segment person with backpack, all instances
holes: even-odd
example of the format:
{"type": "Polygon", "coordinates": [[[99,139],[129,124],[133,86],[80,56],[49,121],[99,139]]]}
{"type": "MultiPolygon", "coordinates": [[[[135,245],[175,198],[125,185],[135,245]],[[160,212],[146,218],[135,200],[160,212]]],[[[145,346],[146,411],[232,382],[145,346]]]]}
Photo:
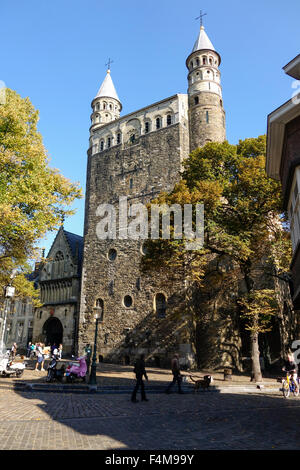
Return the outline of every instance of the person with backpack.
{"type": "Polygon", "coordinates": [[[138,360],[137,358],[137,360],[134,367],[134,372],[136,376],[136,384],[134,389],[132,393],[131,400],[133,403],[137,403],[138,401],[136,397],[139,387],[141,388],[141,400],[144,401],[149,401],[146,397],[143,379],[144,376],[147,381],[148,381],[148,377],[146,372],[145,367],[144,355],[142,354],[138,360]]]}

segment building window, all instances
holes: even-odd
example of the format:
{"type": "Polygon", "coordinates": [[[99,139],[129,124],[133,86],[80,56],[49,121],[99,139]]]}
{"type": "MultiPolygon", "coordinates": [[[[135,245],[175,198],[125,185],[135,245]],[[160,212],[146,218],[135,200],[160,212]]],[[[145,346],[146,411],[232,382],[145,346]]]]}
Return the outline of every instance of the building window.
{"type": "Polygon", "coordinates": [[[194,104],[197,105],[199,104],[199,98],[197,95],[194,99],[194,104]]]}
{"type": "Polygon", "coordinates": [[[117,144],[120,144],[121,142],[121,133],[118,133],[117,136],[117,144]]]}
{"type": "Polygon", "coordinates": [[[206,56],[203,56],[202,62],[204,66],[207,62],[207,60],[206,56]]]}
{"type": "Polygon", "coordinates": [[[149,251],[148,248],[147,244],[148,243],[144,242],[141,247],[140,250],[142,255],[147,255],[149,251]]]}
{"type": "Polygon", "coordinates": [[[160,293],[157,293],[155,297],[155,310],[158,318],[165,318],[166,314],[166,298],[164,294],[160,293]]]}
{"type": "Polygon", "coordinates": [[[103,151],[104,149],[104,143],[103,139],[100,143],[100,151],[103,151]]]}
{"type": "Polygon", "coordinates": [[[99,298],[96,301],[95,312],[98,316],[99,321],[103,321],[104,313],[104,303],[103,299],[99,298]]]}
{"type": "Polygon", "coordinates": [[[209,123],[209,113],[210,112],[206,111],[206,123],[209,123]]]}
{"type": "Polygon", "coordinates": [[[145,124],[145,133],[148,133],[150,130],[150,124],[151,123],[147,122],[145,124]]]}
{"type": "Polygon", "coordinates": [[[196,65],[199,66],[199,59],[197,57],[196,61],[196,65]]]}
{"type": "Polygon", "coordinates": [[[161,118],[157,117],[159,118],[156,118],[156,129],[160,129],[161,127],[161,118]]]}
{"type": "Polygon", "coordinates": [[[116,249],[112,248],[111,248],[108,253],[108,258],[110,261],[114,261],[116,258],[117,257],[117,253],[116,249]]]}
{"type": "Polygon", "coordinates": [[[128,308],[130,308],[132,306],[133,302],[133,300],[131,296],[130,295],[126,295],[124,298],[123,302],[125,307],[128,308]]]}
{"type": "Polygon", "coordinates": [[[294,190],[294,197],[295,203],[297,202],[298,192],[298,185],[296,180],[294,190]]]}
{"type": "Polygon", "coordinates": [[[131,178],[129,182],[130,189],[134,188],[133,187],[133,179],[131,178]]]}
{"type": "Polygon", "coordinates": [[[167,115],[167,124],[168,126],[172,124],[172,119],[171,115],[167,115]]]}
{"type": "Polygon", "coordinates": [[[110,148],[111,146],[111,139],[112,138],[108,137],[107,142],[107,148],[110,148]]]}

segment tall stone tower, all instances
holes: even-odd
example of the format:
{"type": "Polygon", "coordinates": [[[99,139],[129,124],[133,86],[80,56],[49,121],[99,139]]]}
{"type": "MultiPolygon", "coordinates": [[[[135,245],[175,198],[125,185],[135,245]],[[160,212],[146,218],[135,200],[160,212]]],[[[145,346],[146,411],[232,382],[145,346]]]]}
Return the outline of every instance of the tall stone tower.
{"type": "Polygon", "coordinates": [[[208,37],[202,25],[200,26],[200,32],[193,49],[186,61],[186,65],[189,71],[188,76],[189,118],[190,142],[190,151],[202,146],[211,141],[216,142],[222,142],[226,139],[225,120],[225,113],[223,108],[222,91],[220,83],[220,75],[219,66],[221,62],[221,58],[208,37]]]}

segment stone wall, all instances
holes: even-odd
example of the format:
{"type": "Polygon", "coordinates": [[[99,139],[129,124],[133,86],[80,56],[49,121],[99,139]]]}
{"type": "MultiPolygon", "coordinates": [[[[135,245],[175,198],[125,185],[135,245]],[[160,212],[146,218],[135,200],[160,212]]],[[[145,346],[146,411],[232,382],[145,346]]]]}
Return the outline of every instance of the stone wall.
{"type": "Polygon", "coordinates": [[[138,353],[145,352],[148,360],[167,364],[172,353],[181,348],[186,358],[190,358],[190,348],[186,333],[182,335],[180,331],[184,321],[174,321],[173,314],[177,310],[184,294],[184,275],[177,273],[176,278],[165,272],[142,273],[141,263],[143,255],[142,240],[98,240],[96,233],[96,228],[100,218],[95,214],[100,203],[112,203],[117,207],[120,196],[127,196],[129,204],[133,202],[147,203],[163,190],[170,191],[179,179],[182,161],[188,154],[189,142],[187,121],[184,121],[139,137],[135,143],[108,149],[103,152],[93,155],[89,151],[87,178],[84,259],[83,266],[80,315],[78,338],[80,353],[86,343],[93,344],[95,325],[93,317],[99,310],[99,305],[103,305],[102,320],[99,324],[98,345],[98,354],[110,361],[132,360],[138,353]],[[164,294],[166,301],[166,318],[160,318],[156,310],[156,294],[164,294]],[[125,300],[131,297],[132,305],[125,300]]]}
{"type": "Polygon", "coordinates": [[[207,92],[200,92],[189,97],[189,117],[190,139],[190,149],[191,151],[203,146],[208,142],[222,142],[226,139],[225,118],[225,112],[223,108],[222,98],[218,94],[207,92]]]}
{"type": "Polygon", "coordinates": [[[46,343],[46,336],[44,332],[44,326],[46,321],[50,318],[57,318],[61,323],[63,330],[63,336],[62,341],[64,354],[73,354],[75,350],[75,344],[76,318],[78,315],[77,308],[77,304],[67,304],[52,305],[45,305],[36,309],[34,316],[32,343],[41,342],[46,343]]]}

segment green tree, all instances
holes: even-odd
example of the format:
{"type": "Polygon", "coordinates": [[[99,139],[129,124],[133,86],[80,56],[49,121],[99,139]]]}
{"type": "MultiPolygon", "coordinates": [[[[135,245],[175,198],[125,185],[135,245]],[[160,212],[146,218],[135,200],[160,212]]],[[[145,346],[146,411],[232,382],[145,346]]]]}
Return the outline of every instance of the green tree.
{"type": "MultiPolygon", "coordinates": [[[[189,274],[196,279],[200,288],[204,281],[211,256],[231,262],[238,272],[242,277],[245,293],[237,301],[243,318],[247,317],[247,328],[251,334],[253,378],[257,381],[261,380],[258,343],[258,335],[264,332],[271,316],[269,310],[275,308],[273,302],[271,307],[270,298],[276,299],[276,292],[266,288],[263,281],[259,286],[256,280],[257,270],[261,268],[261,279],[265,280],[267,276],[276,276],[285,280],[284,272],[288,270],[288,262],[290,258],[290,237],[283,227],[281,192],[279,183],[269,178],[265,171],[265,158],[266,144],[265,135],[257,138],[247,139],[235,146],[228,143],[210,143],[192,152],[184,163],[184,169],[181,180],[170,194],[162,193],[154,203],[179,204],[203,203],[205,212],[205,233],[203,250],[185,252],[184,240],[164,240],[149,243],[148,254],[145,260],[145,266],[150,266],[155,255],[157,262],[175,264],[182,263],[188,259],[189,274]]],[[[237,271],[233,268],[230,275],[224,275],[223,285],[231,285],[233,276],[237,278],[237,271]]]]}
{"type": "Polygon", "coordinates": [[[39,116],[38,112],[33,106],[28,98],[23,99],[14,90],[6,89],[5,103],[0,105],[0,283],[2,287],[9,282],[11,273],[14,268],[19,268],[19,272],[14,281],[19,293],[23,295],[33,294],[33,288],[24,275],[29,269],[26,261],[36,259],[37,252],[36,245],[45,236],[46,232],[57,229],[63,217],[74,214],[68,207],[75,199],[81,197],[81,190],[77,184],[73,184],[56,169],[50,168],[47,153],[42,141],[42,137],[37,128],[39,116]]]}

